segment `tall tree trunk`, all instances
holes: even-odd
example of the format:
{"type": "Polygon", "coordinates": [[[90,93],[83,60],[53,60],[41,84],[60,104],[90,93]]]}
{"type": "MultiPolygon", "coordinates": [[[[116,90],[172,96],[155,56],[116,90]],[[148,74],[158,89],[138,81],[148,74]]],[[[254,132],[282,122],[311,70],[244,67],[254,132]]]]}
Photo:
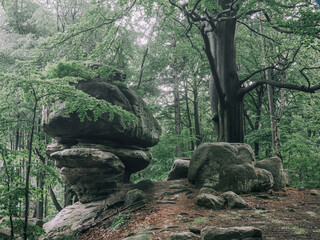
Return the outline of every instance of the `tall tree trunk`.
{"type": "Polygon", "coordinates": [[[193,134],[192,123],[191,117],[189,104],[188,89],[187,84],[187,80],[185,80],[185,94],[184,94],[186,106],[187,116],[188,122],[188,126],[190,137],[190,150],[193,151],[195,147],[194,142],[192,139],[193,138],[193,134]]]}
{"type": "Polygon", "coordinates": [[[7,178],[6,185],[7,183],[7,189],[9,197],[8,201],[9,205],[8,207],[10,227],[10,239],[14,239],[14,230],[13,215],[14,217],[13,209],[15,206],[15,205],[11,188],[11,185],[12,181],[9,173],[8,166],[4,152],[6,150],[2,149],[1,150],[1,154],[3,161],[5,169],[5,173],[7,178]]]}
{"type": "MultiPolygon", "coordinates": [[[[276,129],[275,113],[274,94],[274,90],[273,86],[269,85],[267,85],[268,100],[269,112],[270,120],[271,134],[272,140],[272,144],[273,154],[274,152],[275,156],[277,151],[275,143],[276,129]]],[[[267,70],[266,73],[266,78],[267,80],[271,80],[271,75],[270,70],[267,70]]]]}
{"type": "MultiPolygon", "coordinates": [[[[281,151],[280,138],[280,122],[282,117],[286,102],[286,90],[284,89],[280,89],[280,105],[279,105],[275,120],[275,131],[274,138],[275,136],[274,143],[274,149],[275,155],[282,159],[281,151]]],[[[283,71],[279,74],[281,74],[280,81],[283,83],[287,82],[286,81],[286,76],[285,71],[283,71]]]]}
{"type": "MultiPolygon", "coordinates": [[[[230,13],[230,15],[223,20],[217,22],[212,26],[208,26],[208,23],[202,30],[202,34],[205,44],[205,49],[210,65],[212,75],[210,85],[211,107],[213,114],[214,112],[213,119],[218,141],[233,142],[243,142],[244,140],[242,98],[237,95],[240,85],[237,73],[236,62],[235,34],[236,32],[236,20],[231,16],[235,13],[230,13]]],[[[227,6],[233,1],[220,1],[219,3],[223,9],[227,9],[227,6]]]]}
{"type": "Polygon", "coordinates": [[[58,212],[59,212],[63,209],[62,208],[59,203],[54,193],[54,191],[53,191],[51,186],[49,185],[48,187],[51,198],[55,207],[58,212]]]}
{"type": "MultiPolygon", "coordinates": [[[[254,124],[254,130],[259,130],[260,126],[261,116],[262,110],[261,112],[262,107],[264,90],[264,86],[260,86],[257,90],[258,98],[257,104],[256,109],[257,107],[256,118],[254,124]]],[[[254,151],[256,156],[260,155],[259,154],[259,152],[260,146],[259,148],[259,143],[260,142],[256,141],[254,143],[254,151]]]]}
{"type": "MultiPolygon", "coordinates": [[[[173,85],[174,105],[174,110],[175,128],[175,132],[177,136],[177,137],[181,137],[182,130],[181,123],[182,122],[181,119],[180,102],[179,89],[179,80],[178,69],[178,65],[176,57],[174,57],[173,70],[173,85]]],[[[181,154],[182,150],[182,144],[180,138],[177,142],[176,150],[176,154],[179,155],[181,154]]],[[[176,36],[173,36],[173,39],[172,46],[174,50],[176,47],[176,36]]]]}
{"type": "Polygon", "coordinates": [[[24,218],[23,235],[23,239],[26,240],[27,240],[27,229],[28,225],[29,209],[29,198],[30,178],[30,174],[32,158],[33,142],[34,132],[36,121],[36,115],[38,103],[38,101],[34,92],[35,101],[33,111],[33,115],[31,124],[31,130],[29,142],[28,153],[28,159],[26,169],[26,175],[25,194],[25,214],[24,218]]]}
{"type": "MultiPolygon", "coordinates": [[[[270,123],[271,131],[272,143],[272,147],[273,155],[275,155],[282,159],[281,155],[280,146],[280,121],[285,103],[285,91],[284,89],[280,89],[281,101],[280,107],[278,110],[278,114],[276,114],[275,106],[274,93],[274,87],[268,84],[267,86],[268,102],[269,109],[270,123]]],[[[267,67],[266,54],[266,45],[264,39],[264,37],[261,37],[261,40],[263,48],[263,57],[264,67],[267,67]]],[[[265,76],[266,80],[270,81],[273,80],[272,77],[271,73],[272,73],[270,69],[269,69],[265,71],[265,76]]],[[[283,79],[283,73],[281,73],[281,82],[285,83],[285,76],[283,79]]],[[[261,34],[263,32],[262,23],[260,20],[260,30],[261,34]]]]}
{"type": "Polygon", "coordinates": [[[193,103],[194,107],[194,116],[195,128],[196,142],[196,146],[199,146],[201,144],[201,140],[200,123],[199,114],[198,97],[198,92],[197,85],[198,84],[194,83],[193,93],[194,99],[193,103]]]}

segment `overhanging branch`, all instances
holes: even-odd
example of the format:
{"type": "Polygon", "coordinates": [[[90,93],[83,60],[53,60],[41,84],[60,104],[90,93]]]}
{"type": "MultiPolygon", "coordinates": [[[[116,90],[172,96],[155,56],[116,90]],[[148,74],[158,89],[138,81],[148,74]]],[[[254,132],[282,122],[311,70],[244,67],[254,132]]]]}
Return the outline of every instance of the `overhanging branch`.
{"type": "Polygon", "coordinates": [[[300,91],[308,93],[314,93],[319,90],[320,90],[320,84],[318,84],[312,87],[308,87],[303,85],[299,85],[287,83],[277,82],[279,81],[267,80],[261,80],[256,82],[255,82],[247,87],[243,88],[242,88],[238,91],[238,95],[239,97],[243,97],[246,93],[248,93],[253,90],[259,86],[267,84],[280,88],[282,88],[300,91]]]}
{"type": "Polygon", "coordinates": [[[252,28],[247,24],[241,21],[238,21],[238,22],[246,27],[251,31],[258,35],[268,39],[277,44],[280,44],[273,39],[272,38],[265,35],[261,33],[260,33],[252,28]]]}
{"type": "Polygon", "coordinates": [[[252,73],[248,76],[241,80],[240,81],[240,85],[244,83],[250,79],[250,78],[259,73],[265,71],[269,69],[274,69],[278,71],[283,71],[290,67],[295,61],[295,59],[302,46],[301,44],[294,53],[294,54],[290,62],[289,62],[284,66],[280,68],[278,68],[274,65],[263,68],[256,71],[252,73]]]}

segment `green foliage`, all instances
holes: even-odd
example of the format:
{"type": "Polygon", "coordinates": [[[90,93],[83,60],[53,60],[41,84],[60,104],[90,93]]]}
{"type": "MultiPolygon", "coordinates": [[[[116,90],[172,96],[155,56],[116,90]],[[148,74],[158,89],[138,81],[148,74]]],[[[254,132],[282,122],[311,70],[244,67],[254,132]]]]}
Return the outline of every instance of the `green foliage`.
{"type": "Polygon", "coordinates": [[[115,68],[114,67],[102,66],[98,68],[97,71],[99,78],[106,79],[112,79],[116,76],[117,72],[115,68]]]}
{"type": "Polygon", "coordinates": [[[73,61],[71,62],[60,61],[57,64],[49,66],[48,67],[46,71],[46,77],[50,79],[51,78],[56,78],[73,77],[77,77],[85,79],[92,79],[96,77],[96,73],[87,66],[85,64],[73,61]]]}
{"type": "Polygon", "coordinates": [[[131,215],[127,215],[125,214],[119,213],[115,218],[111,224],[110,228],[113,230],[118,230],[116,229],[120,228],[126,224],[131,217],[129,216],[131,215]]]}
{"type": "MultiPolygon", "coordinates": [[[[45,231],[40,227],[36,225],[28,224],[27,233],[28,239],[33,240],[35,240],[39,238],[39,236],[45,234],[45,231]]],[[[23,234],[23,228],[24,222],[21,220],[15,220],[13,221],[14,225],[15,231],[21,235],[23,234]]],[[[2,224],[8,227],[10,227],[10,223],[7,221],[2,224]]]]}
{"type": "Polygon", "coordinates": [[[202,217],[200,217],[195,219],[194,219],[193,223],[197,225],[202,225],[206,223],[207,221],[207,219],[202,217]]]}
{"type": "Polygon", "coordinates": [[[0,174],[1,178],[0,185],[0,214],[5,216],[16,215],[20,214],[20,209],[18,205],[21,203],[24,198],[25,191],[25,187],[23,183],[24,179],[21,175],[18,169],[19,169],[21,163],[20,159],[24,157],[24,151],[14,151],[4,148],[4,145],[0,145],[0,154],[1,158],[0,159],[3,164],[0,169],[0,174]]]}
{"type": "Polygon", "coordinates": [[[296,94],[295,104],[291,106],[289,114],[285,116],[282,129],[283,139],[282,144],[282,149],[285,167],[289,170],[293,186],[316,187],[320,187],[320,129],[319,115],[320,109],[319,92],[313,95],[305,96],[301,94],[296,94]]]}
{"type": "Polygon", "coordinates": [[[121,117],[126,122],[135,122],[136,118],[134,115],[126,111],[120,107],[103,100],[92,97],[82,91],[76,89],[68,83],[71,82],[76,82],[82,79],[92,79],[96,77],[100,74],[103,74],[103,77],[107,77],[108,72],[113,70],[110,68],[99,68],[98,73],[97,73],[89,67],[82,63],[74,62],[63,62],[63,61],[47,68],[46,77],[50,79],[50,82],[59,82],[59,79],[64,80],[58,84],[62,87],[55,86],[54,94],[66,101],[66,113],[70,114],[74,112],[77,113],[81,121],[87,120],[92,121],[96,121],[102,114],[107,113],[109,118],[112,121],[116,117],[121,117]],[[99,69],[103,69],[100,72],[99,69]]]}

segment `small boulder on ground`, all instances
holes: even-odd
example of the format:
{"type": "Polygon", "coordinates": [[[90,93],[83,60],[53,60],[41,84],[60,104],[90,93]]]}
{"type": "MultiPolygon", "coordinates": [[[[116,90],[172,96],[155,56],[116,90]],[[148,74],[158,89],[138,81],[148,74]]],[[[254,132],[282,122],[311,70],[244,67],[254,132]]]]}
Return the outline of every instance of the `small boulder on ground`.
{"type": "Polygon", "coordinates": [[[146,203],[147,195],[142,191],[138,189],[135,189],[128,191],[125,197],[125,206],[127,207],[134,206],[136,204],[138,205],[146,203]]]}
{"type": "Polygon", "coordinates": [[[222,194],[221,193],[221,197],[225,200],[225,202],[228,208],[244,208],[248,206],[248,203],[244,201],[244,199],[240,197],[240,196],[235,193],[231,191],[229,191],[222,194]]]}
{"type": "Polygon", "coordinates": [[[246,227],[238,227],[222,228],[218,227],[208,226],[201,230],[201,239],[204,240],[211,240],[215,239],[220,240],[232,240],[249,239],[261,239],[262,233],[260,229],[253,227],[250,226],[246,227]]]}
{"type": "Polygon", "coordinates": [[[144,234],[140,234],[140,235],[128,237],[121,240],[152,240],[152,237],[150,235],[144,234]]]}
{"type": "Polygon", "coordinates": [[[134,186],[135,188],[140,190],[143,191],[148,190],[154,187],[154,183],[151,180],[147,179],[146,180],[142,180],[135,184],[134,186]]]}
{"type": "Polygon", "coordinates": [[[201,194],[210,194],[216,196],[220,196],[219,193],[214,190],[215,189],[205,187],[203,188],[201,188],[199,192],[199,196],[201,194]]]}
{"type": "Polygon", "coordinates": [[[283,168],[282,162],[280,158],[276,157],[270,157],[272,158],[267,158],[260,161],[256,162],[255,166],[258,168],[264,169],[272,173],[274,181],[274,183],[273,188],[277,190],[278,190],[289,185],[289,178],[288,174],[283,168]]]}
{"type": "Polygon", "coordinates": [[[168,174],[167,181],[181,179],[186,179],[188,176],[188,170],[190,162],[190,160],[180,159],[176,159],[173,164],[169,173],[168,174]]]}
{"type": "Polygon", "coordinates": [[[170,240],[180,240],[195,239],[200,239],[200,236],[197,235],[191,232],[182,232],[178,233],[171,233],[170,238],[170,240]]]}
{"type": "Polygon", "coordinates": [[[209,194],[204,193],[199,195],[194,199],[195,204],[206,208],[215,210],[224,209],[225,207],[225,203],[224,199],[219,196],[216,196],[209,194]]]}
{"type": "Polygon", "coordinates": [[[320,191],[313,189],[314,190],[310,190],[310,194],[314,196],[319,196],[320,195],[320,191]]]}

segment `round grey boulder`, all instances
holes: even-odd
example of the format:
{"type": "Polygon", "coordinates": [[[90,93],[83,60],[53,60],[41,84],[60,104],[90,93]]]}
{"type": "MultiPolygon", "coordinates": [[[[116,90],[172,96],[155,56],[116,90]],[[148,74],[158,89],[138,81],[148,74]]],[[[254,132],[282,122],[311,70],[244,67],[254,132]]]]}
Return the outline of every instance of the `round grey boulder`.
{"type": "Polygon", "coordinates": [[[273,157],[271,158],[267,158],[260,161],[256,162],[255,166],[258,168],[264,169],[272,173],[274,181],[274,183],[273,188],[277,190],[278,190],[289,185],[289,177],[287,172],[283,169],[283,165],[281,159],[277,157],[273,157]]]}
{"type": "Polygon", "coordinates": [[[218,142],[220,143],[204,143],[197,148],[192,156],[189,167],[188,174],[188,180],[198,188],[205,187],[213,188],[218,191],[232,191],[238,194],[243,193],[247,193],[259,188],[266,191],[272,184],[271,179],[266,177],[262,179],[254,165],[255,160],[253,152],[251,148],[248,144],[218,142]]]}
{"type": "Polygon", "coordinates": [[[191,232],[181,232],[177,233],[171,233],[170,236],[170,240],[179,240],[196,239],[200,239],[200,236],[197,235],[191,232]]]}
{"type": "Polygon", "coordinates": [[[229,191],[222,194],[221,195],[221,199],[222,197],[225,201],[228,208],[246,208],[248,205],[248,203],[244,201],[244,199],[240,197],[240,196],[235,193],[231,191],[229,191]]]}
{"type": "Polygon", "coordinates": [[[206,208],[215,210],[224,209],[225,207],[225,203],[224,199],[218,196],[210,195],[212,194],[207,194],[203,193],[195,197],[194,202],[196,205],[201,206],[206,208]]]}
{"type": "Polygon", "coordinates": [[[188,170],[190,162],[190,160],[178,159],[176,159],[173,164],[169,173],[168,174],[167,181],[181,179],[186,179],[188,176],[188,170]]]}
{"type": "Polygon", "coordinates": [[[260,229],[253,227],[250,226],[246,227],[236,227],[224,228],[209,226],[201,230],[201,239],[204,240],[211,240],[215,239],[220,240],[232,240],[249,239],[260,239],[262,235],[262,233],[260,229]]]}
{"type": "Polygon", "coordinates": [[[201,194],[210,194],[216,196],[220,196],[219,193],[214,190],[215,189],[205,187],[203,188],[201,188],[199,192],[199,196],[201,194]]]}
{"type": "Polygon", "coordinates": [[[147,199],[147,195],[142,191],[138,189],[134,189],[129,191],[128,191],[125,197],[125,206],[128,207],[137,205],[141,205],[145,203],[146,203],[147,199]]]}

